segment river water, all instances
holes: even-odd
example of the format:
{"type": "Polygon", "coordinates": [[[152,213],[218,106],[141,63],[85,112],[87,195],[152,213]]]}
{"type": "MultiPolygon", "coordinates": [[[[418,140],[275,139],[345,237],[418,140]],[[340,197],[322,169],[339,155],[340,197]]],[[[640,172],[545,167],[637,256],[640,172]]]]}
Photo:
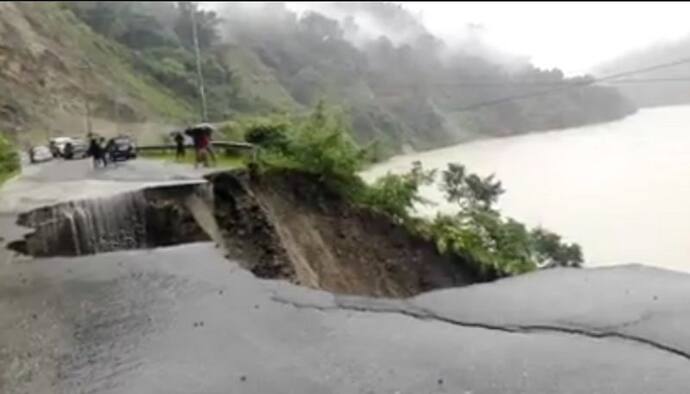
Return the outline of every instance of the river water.
{"type": "MultiPolygon", "coordinates": [[[[396,173],[408,171],[415,160],[421,161],[425,168],[445,168],[448,162],[464,163],[469,170],[483,176],[494,172],[506,190],[498,205],[503,213],[533,226],[541,225],[564,236],[567,241],[576,241],[582,246],[587,266],[597,266],[636,263],[690,272],[690,105],[639,110],[637,114],[616,122],[498,139],[484,140],[431,151],[400,156],[372,168],[363,174],[368,181],[389,171],[396,173]]],[[[423,189],[424,196],[439,204],[432,207],[420,207],[419,214],[429,215],[438,210],[448,211],[452,206],[443,203],[443,194],[435,186],[423,189]]]]}

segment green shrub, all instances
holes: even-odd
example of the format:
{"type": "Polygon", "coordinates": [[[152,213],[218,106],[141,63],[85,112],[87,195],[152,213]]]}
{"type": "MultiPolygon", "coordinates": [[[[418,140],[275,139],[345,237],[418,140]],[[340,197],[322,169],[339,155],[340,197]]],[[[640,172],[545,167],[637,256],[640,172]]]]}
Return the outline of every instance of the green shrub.
{"type": "Polygon", "coordinates": [[[540,264],[545,267],[561,266],[572,267],[580,267],[583,261],[581,247],[577,244],[568,244],[561,242],[561,236],[542,228],[538,228],[531,231],[531,238],[536,257],[540,264]]]}
{"type": "Polygon", "coordinates": [[[256,121],[247,127],[244,137],[245,141],[252,143],[264,149],[273,150],[284,152],[288,144],[289,137],[288,134],[290,125],[284,122],[256,121]]]}
{"type": "Polygon", "coordinates": [[[414,209],[414,205],[418,203],[425,204],[431,203],[419,195],[419,189],[421,186],[431,184],[434,180],[435,171],[424,171],[420,162],[415,162],[412,169],[409,173],[401,175],[397,175],[389,173],[384,176],[379,178],[370,186],[366,190],[362,197],[361,202],[375,209],[386,213],[399,222],[409,222],[411,218],[409,213],[414,209]]]}
{"type": "Polygon", "coordinates": [[[4,181],[8,177],[17,172],[20,168],[20,162],[18,153],[13,145],[4,137],[0,134],[0,182],[4,181]]]}
{"type": "Polygon", "coordinates": [[[350,136],[350,132],[340,114],[325,109],[323,104],[319,104],[310,116],[300,120],[277,119],[249,122],[245,136],[246,140],[259,146],[258,162],[259,166],[289,168],[317,175],[319,179],[341,193],[353,198],[360,194],[363,184],[357,173],[362,169],[367,157],[367,150],[357,146],[350,136]]]}
{"type": "Polygon", "coordinates": [[[465,257],[482,275],[493,276],[513,275],[532,271],[540,267],[568,266],[579,267],[583,259],[579,245],[562,243],[560,236],[543,229],[528,231],[525,225],[510,218],[503,218],[499,212],[491,207],[504,191],[500,182],[495,180],[493,175],[483,178],[473,174],[468,174],[464,166],[451,163],[443,173],[441,189],[445,191],[447,200],[458,205],[459,211],[454,215],[439,215],[427,231],[428,236],[435,241],[440,252],[451,252],[465,257]]]}
{"type": "Polygon", "coordinates": [[[354,143],[341,117],[334,114],[321,113],[318,108],[308,120],[300,124],[290,142],[288,150],[291,158],[302,170],[318,174],[324,179],[331,179],[339,182],[352,180],[357,176],[357,172],[363,168],[366,153],[354,143]]]}
{"type": "Polygon", "coordinates": [[[473,209],[453,215],[438,215],[430,227],[430,234],[441,253],[450,253],[458,255],[471,265],[481,276],[488,279],[496,277],[514,275],[532,271],[538,267],[532,257],[531,242],[528,233],[523,225],[511,219],[504,220],[497,211],[478,210],[473,209]]]}

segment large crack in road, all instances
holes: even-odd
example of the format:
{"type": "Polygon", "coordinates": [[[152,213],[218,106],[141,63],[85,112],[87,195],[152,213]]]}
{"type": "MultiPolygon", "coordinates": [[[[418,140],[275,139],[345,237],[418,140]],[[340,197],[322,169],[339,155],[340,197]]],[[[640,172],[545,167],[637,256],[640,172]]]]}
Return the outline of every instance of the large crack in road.
{"type": "Polygon", "coordinates": [[[542,324],[511,324],[499,325],[477,321],[462,321],[439,315],[428,309],[411,305],[404,302],[395,302],[398,306],[381,299],[367,305],[359,305],[355,303],[341,303],[334,297],[334,305],[326,305],[309,303],[292,300],[274,293],[271,297],[273,301],[300,309],[310,309],[324,312],[333,311],[351,311],[364,313],[385,314],[397,314],[424,321],[433,321],[468,328],[477,328],[508,333],[518,333],[522,334],[537,333],[554,333],[581,336],[596,339],[617,339],[645,345],[681,357],[690,362],[690,353],[646,338],[614,331],[589,330],[580,328],[542,324]]]}

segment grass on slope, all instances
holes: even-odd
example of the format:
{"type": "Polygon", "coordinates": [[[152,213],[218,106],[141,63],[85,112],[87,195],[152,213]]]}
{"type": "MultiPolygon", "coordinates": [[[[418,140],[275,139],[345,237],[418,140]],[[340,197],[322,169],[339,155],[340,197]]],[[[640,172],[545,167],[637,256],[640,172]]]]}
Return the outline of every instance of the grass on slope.
{"type": "Polygon", "coordinates": [[[252,51],[237,45],[226,45],[223,50],[222,61],[233,69],[242,77],[241,88],[244,94],[252,96],[257,99],[262,100],[276,107],[285,110],[293,110],[301,107],[293,99],[273,74],[252,51]]]}
{"type": "Polygon", "coordinates": [[[100,83],[91,85],[107,90],[102,93],[113,97],[123,93],[136,100],[151,111],[168,119],[181,120],[187,119],[192,111],[188,104],[176,98],[170,90],[147,76],[135,70],[133,64],[135,54],[123,46],[108,39],[94,32],[70,11],[53,2],[43,3],[18,3],[34,28],[41,30],[43,36],[49,37],[56,35],[62,51],[61,56],[74,60],[77,64],[81,64],[81,59],[88,59],[92,69],[91,79],[100,83]]]}
{"type": "MultiPolygon", "coordinates": [[[[174,151],[154,152],[144,152],[140,153],[141,157],[174,163],[194,165],[195,159],[193,150],[187,149],[185,157],[181,160],[176,159],[174,151]]],[[[217,160],[216,167],[226,169],[244,167],[246,164],[246,159],[240,155],[227,155],[222,152],[216,152],[216,156],[217,160]]]]}

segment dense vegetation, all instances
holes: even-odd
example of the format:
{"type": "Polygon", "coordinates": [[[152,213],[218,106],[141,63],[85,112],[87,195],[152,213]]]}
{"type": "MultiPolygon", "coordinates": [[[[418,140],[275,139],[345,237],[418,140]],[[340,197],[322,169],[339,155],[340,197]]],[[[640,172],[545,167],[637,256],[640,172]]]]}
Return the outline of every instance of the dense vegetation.
{"type": "Polygon", "coordinates": [[[218,12],[198,10],[189,2],[66,2],[66,6],[95,31],[132,51],[137,69],[170,89],[190,107],[199,107],[195,58],[192,43],[192,15],[197,22],[203,73],[206,82],[209,121],[223,121],[241,114],[303,113],[321,99],[342,108],[353,138],[361,145],[377,140],[379,154],[386,155],[409,148],[426,149],[476,137],[505,135],[605,121],[621,117],[635,110],[612,89],[596,86],[585,86],[556,94],[468,109],[476,104],[508,96],[521,96],[565,83],[586,83],[586,78],[568,79],[558,70],[538,70],[525,61],[497,53],[484,45],[478,33],[460,43],[447,43],[429,33],[419,21],[401,7],[390,3],[347,3],[316,6],[323,9],[299,15],[280,3],[251,5],[235,3],[219,6],[218,12]]]}
{"type": "Polygon", "coordinates": [[[321,105],[310,115],[300,119],[264,119],[246,125],[246,139],[260,146],[259,163],[261,169],[289,168],[318,175],[327,187],[340,193],[353,202],[387,214],[393,219],[405,225],[413,232],[435,242],[439,252],[458,256],[484,278],[492,278],[529,272],[540,267],[567,266],[579,267],[582,262],[582,254],[578,244],[565,244],[558,235],[542,228],[529,230],[521,223],[501,215],[493,206],[504,191],[500,183],[491,176],[483,178],[469,172],[461,164],[451,164],[442,172],[440,186],[444,190],[447,200],[458,205],[455,214],[439,214],[431,220],[414,217],[411,213],[417,203],[427,203],[419,194],[419,187],[436,181],[435,171],[425,171],[418,162],[409,173],[401,175],[387,174],[368,186],[357,174],[371,157],[372,147],[359,148],[349,136],[346,124],[335,110],[328,111],[321,105]]]}
{"type": "Polygon", "coordinates": [[[20,168],[20,163],[18,154],[15,147],[9,143],[7,139],[0,134],[0,185],[9,177],[16,173],[20,168]]]}

